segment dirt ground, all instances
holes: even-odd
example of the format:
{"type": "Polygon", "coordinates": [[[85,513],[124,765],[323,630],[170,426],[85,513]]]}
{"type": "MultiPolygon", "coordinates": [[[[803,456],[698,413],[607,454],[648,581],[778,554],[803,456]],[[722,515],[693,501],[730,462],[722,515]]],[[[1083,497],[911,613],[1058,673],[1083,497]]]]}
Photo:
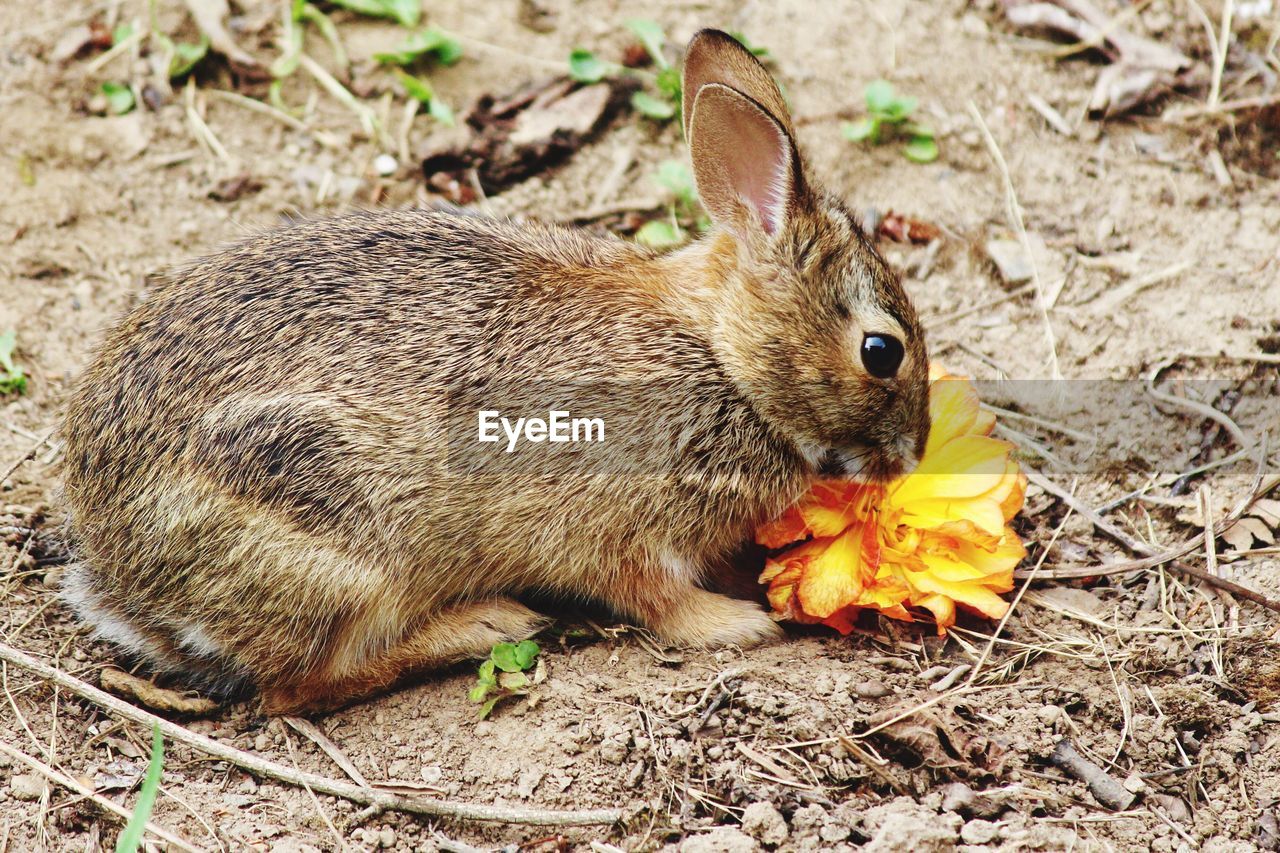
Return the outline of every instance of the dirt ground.
{"type": "MultiPolygon", "coordinates": [[[[254,776],[171,742],[153,820],[201,849],[615,849],[758,850],[1280,850],[1280,682],[1276,614],[1160,569],[1077,582],[1034,583],[987,652],[994,624],[968,618],[945,640],[925,626],[870,622],[850,637],[791,627],[785,641],[760,650],[711,653],[664,650],[606,619],[571,616],[542,640],[547,674],[536,703],[509,701],[480,723],[466,695],[475,673],[466,667],[314,721],[370,782],[413,786],[458,801],[571,809],[623,807],[618,826],[552,828],[365,813],[349,802],[254,776]],[[1113,809],[1049,758],[1065,738],[1135,797],[1113,809]]],[[[1044,417],[1103,434],[1107,460],[1055,427],[1011,418],[1027,462],[1142,544],[1160,552],[1203,532],[1196,491],[1208,485],[1216,518],[1250,493],[1258,454],[1172,487],[1164,478],[1239,449],[1203,415],[1146,397],[1141,378],[1175,358],[1165,391],[1212,404],[1237,394],[1232,416],[1252,441],[1280,424],[1280,382],[1273,354],[1280,349],[1280,119],[1266,111],[1162,123],[1159,109],[1204,102],[1203,85],[1106,123],[1084,117],[1098,59],[1053,60],[1046,41],[1015,33],[992,2],[877,0],[820,3],[657,0],[641,9],[612,0],[469,3],[427,1],[427,21],[468,37],[463,61],[432,73],[432,85],[457,108],[555,74],[574,45],[617,58],[631,41],[622,22],[638,13],[660,21],[675,44],[707,24],[741,32],[770,49],[813,168],[862,212],[898,212],[942,229],[935,245],[884,244],[926,318],[934,360],[980,379],[1067,377],[1086,393],[1044,417]],[[925,166],[906,161],[893,146],[863,147],[841,138],[840,121],[861,111],[863,85],[880,76],[920,99],[920,114],[937,129],[941,158],[925,166]],[[976,109],[1004,156],[1045,284],[1057,294],[1045,320],[1033,296],[1002,283],[983,246],[1012,236],[1004,181],[973,115],[976,109]],[[1051,104],[1073,132],[1055,130],[1031,101],[1051,104]],[[536,31],[520,21],[531,5],[546,11],[536,31]],[[1107,505],[1155,482],[1146,499],[1107,505]]],[[[140,1],[0,3],[0,331],[15,330],[28,392],[0,399],[0,639],[95,684],[113,650],[89,640],[57,600],[59,411],[103,328],[135,299],[149,274],[292,216],[323,216],[356,206],[430,203],[415,156],[450,135],[422,114],[409,129],[393,176],[375,174],[379,145],[363,137],[350,111],[299,73],[283,91],[334,144],[210,93],[230,79],[220,59],[200,74],[190,105],[224,148],[221,155],[194,137],[185,93],[116,118],[95,114],[99,84],[131,73],[128,54],[97,70],[87,67],[100,50],[58,58],[66,33],[92,19],[146,20],[140,1]],[[262,187],[226,201],[228,181],[246,174],[262,187]]],[[[100,806],[44,779],[8,752],[31,755],[131,810],[151,734],[10,666],[4,670],[0,740],[0,849],[113,849],[121,822],[100,806]]],[[[662,160],[684,157],[679,129],[624,114],[567,162],[487,198],[491,213],[565,221],[614,204],[660,210],[664,196],[649,178],[662,160]]],[[[1035,562],[1095,565],[1132,556],[1049,493],[1033,485],[1019,528],[1035,562]]],[[[315,743],[242,701],[188,726],[229,745],[338,779],[344,773],[315,743]]],[[[1210,65],[1207,34],[1184,2],[1152,0],[1127,24],[1210,65]]],[[[1221,573],[1270,596],[1280,585],[1277,549],[1220,539],[1221,573]]],[[[395,24],[336,13],[340,33],[356,64],[402,40],[395,24]]],[[[268,60],[279,5],[239,0],[245,45],[268,60]]],[[[161,28],[193,41],[196,32],[180,3],[159,2],[161,28]]],[[[1273,11],[1260,23],[1237,20],[1237,38],[1261,45],[1280,25],[1273,11]]],[[[1223,79],[1244,81],[1242,46],[1223,79]]],[[[1223,98],[1255,94],[1262,71],[1223,98]]],[[[399,100],[386,113],[388,127],[400,131],[399,100]]],[[[1184,561],[1204,569],[1203,546],[1184,561]]],[[[1223,5],[1203,4],[1215,26],[1223,5]]]]}

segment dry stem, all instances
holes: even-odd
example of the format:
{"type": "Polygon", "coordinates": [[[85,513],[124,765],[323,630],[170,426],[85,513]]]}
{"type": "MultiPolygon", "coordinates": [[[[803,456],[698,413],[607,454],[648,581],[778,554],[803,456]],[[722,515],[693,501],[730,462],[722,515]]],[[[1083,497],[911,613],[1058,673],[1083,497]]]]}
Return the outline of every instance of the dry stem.
{"type": "Polygon", "coordinates": [[[410,797],[366,787],[295,769],[225,745],[123,701],[64,672],[41,662],[5,643],[0,643],[0,660],[24,669],[120,716],[148,727],[157,725],[166,736],[260,776],[271,778],[293,785],[309,787],[315,792],[343,798],[361,804],[402,812],[457,819],[552,826],[599,825],[617,823],[622,817],[622,809],[603,809],[568,811],[490,805],[410,797]]]}

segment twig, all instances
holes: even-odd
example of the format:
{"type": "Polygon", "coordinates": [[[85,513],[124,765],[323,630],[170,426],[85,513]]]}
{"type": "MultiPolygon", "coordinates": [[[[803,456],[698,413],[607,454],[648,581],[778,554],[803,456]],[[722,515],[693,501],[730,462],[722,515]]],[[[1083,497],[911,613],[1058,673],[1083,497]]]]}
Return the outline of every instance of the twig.
{"type": "Polygon", "coordinates": [[[250,98],[233,91],[217,89],[207,89],[207,93],[215,97],[269,117],[295,130],[309,135],[322,145],[329,148],[339,148],[338,140],[331,134],[313,128],[291,115],[265,102],[250,98]]]}
{"type": "Polygon", "coordinates": [[[971,99],[968,104],[969,110],[981,133],[992,157],[1000,171],[1005,192],[1006,205],[1011,225],[1014,229],[1031,268],[1032,279],[1049,352],[1050,379],[1062,379],[1058,363],[1055,338],[1048,312],[1048,305],[1038,266],[1023,220],[1021,209],[1006,160],[975,103],[971,99]]]}
{"type": "Polygon", "coordinates": [[[371,787],[354,763],[317,727],[309,721],[303,718],[285,716],[283,721],[314,743],[357,784],[365,789],[371,787]]]}
{"type": "Polygon", "coordinates": [[[1192,267],[1191,261],[1183,261],[1136,279],[1132,280],[1105,293],[1093,302],[1091,309],[1095,314],[1111,316],[1122,303],[1145,290],[1181,274],[1192,267]]]}
{"type": "Polygon", "coordinates": [[[158,726],[166,736],[260,776],[276,779],[292,785],[309,786],[316,792],[342,798],[364,805],[380,805],[389,810],[457,819],[534,825],[563,826],[612,824],[620,821],[624,810],[618,808],[570,811],[501,806],[410,797],[355,785],[286,766],[220,743],[114,697],[62,671],[41,662],[5,643],[0,643],[0,661],[11,663],[125,718],[146,726],[158,726]]]}
{"type": "Polygon", "coordinates": [[[1104,806],[1116,811],[1124,811],[1132,805],[1137,797],[1096,764],[1082,756],[1069,738],[1059,741],[1050,757],[1051,762],[1073,777],[1086,783],[1096,800],[1104,806]]]}
{"type": "MultiPolygon", "coordinates": [[[[90,788],[71,777],[65,775],[48,765],[0,741],[0,754],[23,763],[58,785],[67,788],[127,821],[132,817],[131,812],[113,801],[98,794],[90,788]]],[[[177,835],[149,820],[144,826],[147,831],[178,849],[192,853],[199,853],[199,849],[177,835]]]]}
{"type": "Polygon", "coordinates": [[[0,483],[2,483],[15,473],[21,466],[35,457],[41,447],[47,443],[54,430],[50,430],[45,436],[41,437],[25,454],[11,465],[0,477],[0,483]]]}
{"type": "Polygon", "coordinates": [[[980,303],[943,315],[927,316],[923,318],[925,323],[933,327],[942,326],[971,315],[995,307],[1024,295],[1035,292],[1037,287],[1033,282],[1007,292],[996,298],[980,303]]]}
{"type": "Polygon", "coordinates": [[[355,96],[326,70],[305,53],[299,54],[299,63],[326,91],[355,114],[365,135],[385,147],[390,147],[390,140],[386,139],[384,130],[371,109],[358,101],[355,96]]]}
{"type": "Polygon", "coordinates": [[[886,770],[882,763],[878,761],[857,743],[848,737],[842,735],[837,738],[839,743],[845,750],[856,758],[877,778],[885,784],[898,795],[905,796],[911,794],[906,786],[886,770]]]}
{"type": "Polygon", "coordinates": [[[1200,105],[1183,108],[1172,108],[1164,112],[1161,116],[1162,121],[1172,123],[1186,120],[1192,118],[1247,110],[1264,109],[1280,103],[1280,93],[1250,97],[1220,102],[1213,106],[1205,105],[1200,105]]]}
{"type": "Polygon", "coordinates": [[[1154,386],[1161,373],[1176,362],[1177,358],[1170,358],[1161,362],[1154,367],[1146,379],[1146,389],[1148,394],[1157,400],[1172,406],[1193,412],[1216,422],[1227,431],[1238,448],[1247,449],[1250,444],[1240,428],[1227,414],[1207,404],[1175,396],[1159,390],[1154,386]]]}
{"type": "Polygon", "coordinates": [[[1065,527],[1071,513],[1070,508],[1054,531],[1049,542],[1045,547],[1034,566],[995,629],[981,655],[972,668],[965,686],[973,686],[985,663],[989,658],[1000,635],[1014,611],[1039,573],[1065,527]]]}

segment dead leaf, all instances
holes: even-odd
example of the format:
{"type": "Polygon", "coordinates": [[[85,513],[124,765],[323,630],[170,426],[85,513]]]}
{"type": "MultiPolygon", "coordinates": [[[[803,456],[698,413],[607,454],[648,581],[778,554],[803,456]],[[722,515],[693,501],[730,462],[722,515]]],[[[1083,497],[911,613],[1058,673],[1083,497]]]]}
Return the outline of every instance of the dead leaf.
{"type": "Polygon", "coordinates": [[[890,210],[886,213],[877,226],[876,235],[899,243],[927,244],[941,237],[941,229],[934,224],[911,218],[890,210]]]}
{"type": "Polygon", "coordinates": [[[244,196],[256,193],[263,189],[264,184],[249,173],[243,173],[221,180],[209,191],[209,197],[217,201],[226,202],[234,201],[244,196]]]}
{"type": "Polygon", "coordinates": [[[135,700],[153,710],[191,716],[207,715],[217,710],[218,704],[209,699],[161,687],[152,682],[113,668],[107,668],[100,673],[100,686],[105,690],[123,698],[135,700]]]}
{"type": "Polygon", "coordinates": [[[422,167],[428,186],[460,205],[475,200],[477,187],[491,194],[562,163],[600,132],[620,110],[637,84],[630,80],[609,80],[583,87],[563,76],[521,89],[508,97],[482,96],[466,114],[466,126],[471,135],[460,143],[455,137],[422,154],[422,167]]]}
{"type": "MultiPolygon", "coordinates": [[[[915,713],[878,731],[874,736],[886,748],[881,751],[891,753],[896,749],[900,754],[899,760],[911,766],[924,766],[944,776],[974,779],[998,774],[1003,763],[1004,748],[973,730],[973,726],[962,718],[956,711],[958,704],[938,705],[915,713]]],[[[873,728],[900,715],[914,706],[900,703],[871,717],[867,722],[873,728]]]]}

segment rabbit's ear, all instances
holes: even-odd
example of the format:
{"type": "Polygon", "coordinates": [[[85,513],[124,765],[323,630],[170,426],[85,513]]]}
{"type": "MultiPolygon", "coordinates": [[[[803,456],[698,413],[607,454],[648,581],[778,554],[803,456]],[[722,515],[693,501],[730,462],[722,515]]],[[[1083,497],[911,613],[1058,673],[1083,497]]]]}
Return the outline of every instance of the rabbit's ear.
{"type": "Polygon", "coordinates": [[[756,102],[790,135],[794,135],[788,108],[775,81],[754,55],[732,36],[716,29],[703,29],[693,36],[686,49],[682,80],[683,122],[686,138],[691,139],[691,126],[693,107],[703,86],[710,83],[717,83],[738,91],[756,102]]]}
{"type": "Polygon", "coordinates": [[[715,221],[741,234],[760,228],[768,235],[774,235],[786,225],[803,195],[803,178],[798,154],[790,133],[760,104],[736,90],[719,83],[708,83],[701,86],[692,109],[689,137],[694,175],[702,202],[715,221]]]}

